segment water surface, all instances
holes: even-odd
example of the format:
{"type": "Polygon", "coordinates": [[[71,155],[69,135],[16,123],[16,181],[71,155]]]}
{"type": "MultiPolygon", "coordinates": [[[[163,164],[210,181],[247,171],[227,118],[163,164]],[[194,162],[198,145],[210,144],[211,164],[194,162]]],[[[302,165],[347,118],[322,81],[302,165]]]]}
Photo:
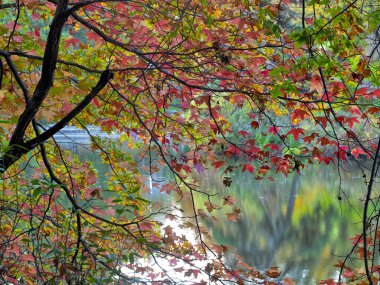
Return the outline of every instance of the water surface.
{"type": "Polygon", "coordinates": [[[338,269],[334,265],[350,251],[352,245],[350,238],[361,231],[361,213],[360,200],[365,192],[365,184],[357,172],[342,172],[342,191],[339,192],[339,177],[333,167],[314,167],[304,171],[301,175],[293,174],[286,178],[282,176],[277,177],[275,181],[263,180],[259,181],[255,180],[249,175],[234,175],[231,187],[227,188],[223,186],[220,174],[209,174],[204,180],[204,186],[213,191],[234,196],[237,200],[236,206],[241,210],[240,219],[235,223],[226,221],[225,213],[217,213],[218,222],[206,222],[215,242],[221,243],[236,248],[237,253],[242,256],[247,263],[252,265],[257,269],[263,269],[273,266],[279,266],[284,274],[289,276],[299,284],[316,284],[319,280],[337,276],[338,269]],[[339,194],[343,200],[338,199],[339,194]]]}
{"type": "MultiPolygon", "coordinates": [[[[317,284],[319,280],[337,277],[339,269],[333,266],[351,250],[352,245],[350,238],[361,231],[361,211],[360,201],[364,196],[366,189],[360,172],[350,165],[346,165],[349,170],[340,172],[340,180],[334,166],[323,167],[317,166],[308,168],[299,175],[294,173],[286,178],[282,175],[276,176],[274,181],[265,180],[256,181],[249,173],[231,175],[233,183],[230,187],[225,187],[222,181],[224,175],[218,172],[206,171],[201,180],[201,189],[212,193],[221,193],[212,200],[217,204],[222,204],[222,196],[231,195],[237,199],[236,206],[242,211],[237,222],[226,221],[226,213],[232,209],[216,211],[212,213],[217,220],[206,219],[201,222],[208,227],[214,242],[225,245],[233,249],[249,264],[260,270],[273,266],[279,266],[285,276],[289,276],[298,284],[317,284]],[[340,201],[337,196],[343,197],[340,201]]],[[[165,193],[161,193],[154,187],[149,197],[153,201],[164,203],[172,203],[189,213],[193,210],[190,199],[183,199],[179,201],[172,197],[168,199],[165,193]]],[[[99,172],[102,179],[107,168],[102,165],[95,154],[82,150],[77,153],[84,159],[92,160],[99,172]]],[[[166,179],[170,176],[169,171],[164,169],[154,178],[166,179]]],[[[205,198],[196,195],[197,205],[203,205],[205,198]]]]}

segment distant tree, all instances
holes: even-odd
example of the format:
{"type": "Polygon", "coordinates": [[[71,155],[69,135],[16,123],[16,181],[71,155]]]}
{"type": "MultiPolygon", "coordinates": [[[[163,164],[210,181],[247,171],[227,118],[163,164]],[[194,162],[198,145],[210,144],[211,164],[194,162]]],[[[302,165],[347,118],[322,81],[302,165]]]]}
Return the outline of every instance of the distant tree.
{"type": "MultiPolygon", "coordinates": [[[[378,199],[372,192],[378,166],[380,93],[379,58],[379,7],[376,1],[281,1],[179,0],[175,1],[137,0],[49,0],[0,1],[0,170],[2,174],[0,196],[0,279],[7,284],[88,284],[177,282],[162,264],[160,257],[166,258],[176,271],[199,283],[232,281],[241,284],[247,281],[268,283],[281,275],[275,267],[261,273],[240,260],[234,268],[227,267],[224,257],[229,253],[225,246],[212,244],[200,220],[210,216],[222,206],[228,208],[228,220],[237,221],[240,212],[231,196],[224,197],[225,205],[213,204],[213,194],[199,188],[195,173],[203,173],[206,168],[223,169],[223,183],[227,186],[234,182],[229,174],[234,171],[250,172],[258,179],[281,173],[300,172],[306,163],[339,164],[348,157],[361,167],[368,190],[364,203],[363,232],[358,238],[354,250],[365,262],[365,275],[342,264],[342,273],[346,281],[364,278],[372,285],[380,278],[376,262],[379,214],[378,199]],[[89,131],[92,139],[91,147],[110,168],[105,185],[101,186],[96,169],[56,143],[53,136],[68,124],[89,131]],[[163,167],[169,168],[173,175],[172,181],[154,183],[163,193],[175,192],[192,203],[192,217],[182,220],[174,208],[154,209],[144,197],[146,177],[163,167]],[[170,225],[160,223],[163,217],[194,231],[196,241],[176,233],[170,225]],[[91,133],[89,126],[98,126],[105,132],[118,134],[119,140],[102,140],[91,133]],[[236,112],[243,112],[235,118],[250,118],[244,124],[231,127],[230,118],[236,112]],[[149,257],[156,263],[156,268],[150,268],[137,261],[149,257]],[[197,205],[194,198],[197,194],[206,197],[204,205],[197,205]],[[374,163],[368,170],[360,162],[364,157],[374,163]],[[148,166],[138,165],[143,158],[149,161],[148,166]]],[[[344,189],[339,189],[338,199],[346,198],[344,189]]]]}

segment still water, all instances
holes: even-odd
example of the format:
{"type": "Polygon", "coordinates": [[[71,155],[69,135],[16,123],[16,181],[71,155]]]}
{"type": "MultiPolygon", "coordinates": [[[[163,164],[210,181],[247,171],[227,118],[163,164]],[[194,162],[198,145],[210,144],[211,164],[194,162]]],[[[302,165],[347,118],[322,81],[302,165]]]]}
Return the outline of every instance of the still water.
{"type": "MultiPolygon", "coordinates": [[[[276,176],[274,181],[266,180],[258,181],[248,174],[243,173],[232,175],[232,184],[229,188],[223,185],[223,177],[222,173],[207,172],[202,176],[201,189],[213,193],[222,193],[211,202],[222,204],[222,196],[231,195],[237,199],[235,206],[241,209],[238,222],[226,221],[226,211],[222,210],[213,212],[216,220],[206,219],[202,223],[207,226],[214,242],[225,245],[235,250],[249,264],[260,270],[273,266],[279,266],[285,276],[289,276],[298,284],[317,284],[319,280],[337,277],[339,269],[333,266],[350,251],[352,245],[350,238],[361,231],[361,213],[360,200],[364,198],[365,185],[359,172],[347,170],[353,167],[346,164],[347,171],[342,171],[341,176],[342,201],[338,200],[340,180],[335,166],[325,167],[314,166],[303,171],[300,175],[292,174],[286,178],[282,175],[276,176]]],[[[192,211],[190,201],[185,199],[178,201],[174,198],[170,199],[154,187],[148,198],[157,202],[168,203],[174,203],[185,211],[192,211]]],[[[81,149],[78,154],[82,159],[91,160],[98,169],[101,178],[106,170],[95,154],[81,149]]],[[[157,178],[164,179],[169,176],[168,171],[162,170],[157,178]]],[[[198,205],[203,205],[205,197],[195,196],[198,205]]]]}
{"type": "Polygon", "coordinates": [[[242,212],[237,223],[227,222],[222,213],[218,217],[218,222],[207,224],[212,234],[214,241],[236,248],[237,253],[243,257],[247,263],[253,265],[257,269],[265,269],[271,266],[279,266],[284,275],[290,276],[298,284],[315,284],[322,279],[326,279],[337,276],[338,269],[333,266],[352,249],[350,238],[361,230],[361,214],[355,211],[355,207],[360,210],[359,199],[363,197],[365,189],[362,179],[348,172],[343,175],[343,188],[347,196],[341,202],[337,199],[339,186],[338,174],[331,168],[314,167],[305,171],[301,175],[295,174],[291,175],[287,178],[280,176],[274,181],[258,181],[247,175],[235,175],[233,183],[229,189],[224,188],[220,180],[220,175],[209,174],[204,182],[208,187],[222,193],[235,196],[238,206],[242,212]],[[353,208],[347,204],[346,198],[350,198],[353,208]]]}

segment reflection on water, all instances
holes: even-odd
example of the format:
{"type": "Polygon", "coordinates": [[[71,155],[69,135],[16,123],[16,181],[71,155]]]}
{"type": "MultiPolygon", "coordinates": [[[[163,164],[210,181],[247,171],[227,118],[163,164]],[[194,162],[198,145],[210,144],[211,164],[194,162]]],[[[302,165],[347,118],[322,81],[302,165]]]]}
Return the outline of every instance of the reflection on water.
{"type": "MultiPolygon", "coordinates": [[[[337,269],[333,265],[338,263],[338,258],[346,255],[351,248],[350,238],[361,230],[360,217],[344,198],[340,204],[338,199],[339,179],[333,168],[319,168],[315,167],[300,175],[296,174],[290,176],[286,179],[282,176],[275,181],[257,181],[248,175],[235,175],[233,184],[228,190],[223,186],[221,175],[210,174],[202,185],[211,191],[235,196],[238,206],[242,212],[237,223],[227,222],[223,212],[217,214],[218,222],[206,222],[215,242],[234,247],[238,254],[257,269],[264,269],[274,265],[280,267],[283,273],[291,277],[299,284],[315,284],[319,280],[336,276],[337,269]]],[[[343,188],[347,197],[358,208],[359,199],[365,191],[365,185],[361,179],[354,178],[351,172],[343,176],[343,188]]]]}
{"type": "MultiPolygon", "coordinates": [[[[336,277],[338,269],[334,267],[340,257],[344,257],[352,247],[349,238],[361,230],[360,215],[353,208],[360,209],[360,200],[365,192],[365,185],[360,174],[349,172],[342,173],[342,188],[345,192],[342,201],[338,201],[339,178],[333,167],[315,167],[304,171],[301,175],[295,174],[285,178],[281,175],[274,182],[267,180],[256,181],[253,177],[246,174],[237,174],[233,176],[233,182],[230,188],[224,187],[222,174],[208,172],[202,177],[201,187],[205,190],[223,194],[214,198],[213,202],[221,204],[223,195],[233,195],[237,200],[236,205],[242,212],[237,223],[226,221],[226,210],[221,210],[213,212],[218,221],[204,220],[203,222],[208,228],[215,242],[235,248],[236,252],[243,257],[246,262],[258,269],[265,269],[271,266],[279,266],[283,273],[290,277],[299,284],[316,284],[318,280],[336,277]]],[[[154,188],[149,198],[155,202],[170,203],[175,203],[187,212],[192,210],[189,200],[183,199],[177,202],[173,199],[168,199],[165,195],[154,188]]],[[[100,178],[104,177],[105,168],[95,154],[84,151],[77,153],[84,159],[91,160],[98,169],[100,178]]],[[[204,205],[204,197],[196,196],[197,205],[204,205]]],[[[170,174],[164,170],[159,173],[162,179],[170,174]]]]}

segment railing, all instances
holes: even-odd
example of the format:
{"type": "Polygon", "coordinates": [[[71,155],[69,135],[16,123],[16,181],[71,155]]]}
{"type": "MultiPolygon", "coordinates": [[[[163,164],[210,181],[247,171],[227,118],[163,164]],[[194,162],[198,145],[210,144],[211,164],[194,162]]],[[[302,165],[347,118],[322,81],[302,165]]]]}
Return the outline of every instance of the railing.
{"type": "Polygon", "coordinates": [[[90,134],[97,137],[104,138],[117,139],[119,134],[109,134],[101,131],[101,127],[87,126],[88,133],[86,130],[80,129],[74,126],[67,126],[61,130],[53,136],[57,143],[62,144],[90,144],[91,138],[90,134]]]}

